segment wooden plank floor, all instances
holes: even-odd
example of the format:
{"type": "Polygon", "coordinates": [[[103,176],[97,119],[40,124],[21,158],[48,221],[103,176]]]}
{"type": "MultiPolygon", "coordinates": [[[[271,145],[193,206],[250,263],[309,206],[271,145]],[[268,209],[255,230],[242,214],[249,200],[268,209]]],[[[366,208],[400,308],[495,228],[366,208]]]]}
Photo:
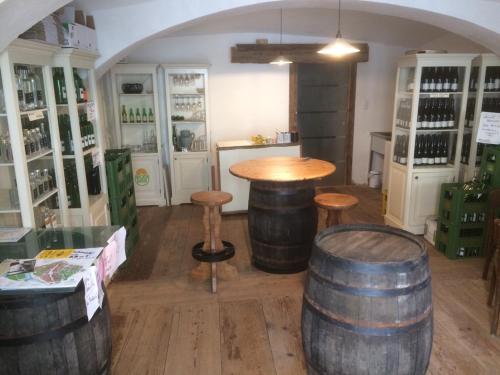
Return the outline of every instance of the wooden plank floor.
{"type": "MultiPolygon", "coordinates": [[[[214,296],[210,291],[209,282],[190,279],[189,272],[197,264],[190,256],[192,245],[202,239],[201,208],[189,204],[166,208],[149,207],[140,209],[139,217],[141,238],[127,268],[121,271],[109,287],[109,297],[112,313],[113,339],[113,374],[166,374],[170,375],[213,374],[267,374],[285,375],[306,373],[300,335],[300,309],[305,273],[290,275],[270,275],[257,270],[250,265],[250,250],[246,214],[222,216],[222,237],[236,245],[236,256],[230,261],[239,271],[239,277],[230,281],[218,281],[219,292],[214,296]]],[[[487,284],[481,278],[482,259],[450,261],[430,246],[434,311],[434,340],[429,375],[454,374],[500,374],[500,338],[489,335],[490,309],[486,306],[487,284]]],[[[358,196],[360,204],[345,217],[351,222],[382,223],[380,194],[375,190],[365,187],[350,186],[335,189],[358,196]]],[[[324,225],[325,212],[320,212],[320,230],[324,225]]]]}

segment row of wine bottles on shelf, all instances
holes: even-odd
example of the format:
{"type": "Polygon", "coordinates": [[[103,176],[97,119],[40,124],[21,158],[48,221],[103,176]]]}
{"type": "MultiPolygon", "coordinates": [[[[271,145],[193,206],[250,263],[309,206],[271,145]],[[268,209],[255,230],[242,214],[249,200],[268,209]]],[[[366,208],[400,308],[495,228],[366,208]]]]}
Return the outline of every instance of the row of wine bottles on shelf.
{"type": "MultiPolygon", "coordinates": [[[[61,141],[61,147],[63,155],[74,155],[74,145],[72,133],[71,126],[70,118],[68,114],[60,114],[58,117],[61,141]]],[[[92,122],[88,121],[87,117],[85,113],[80,114],[79,121],[80,126],[81,146],[84,150],[94,147],[96,143],[94,128],[92,122]]]]}
{"type": "Polygon", "coordinates": [[[26,65],[15,65],[14,70],[18,100],[20,110],[23,111],[32,110],[45,107],[45,102],[43,92],[43,86],[41,76],[41,69],[26,65]]]}
{"type": "MultiPolygon", "coordinates": [[[[484,86],[484,90],[489,92],[494,91],[500,91],[500,67],[496,66],[491,66],[486,69],[484,86]]],[[[473,72],[471,74],[470,82],[469,87],[469,91],[473,92],[478,90],[478,78],[479,68],[473,68],[473,72]]]]}
{"type": "MultiPolygon", "coordinates": [[[[68,104],[66,85],[64,72],[63,68],[57,68],[57,67],[53,69],[53,78],[56,104],[68,104]]],[[[73,67],[73,77],[76,97],[77,103],[84,103],[89,101],[89,94],[88,90],[85,86],[83,81],[79,74],[77,69],[73,67]]]]}
{"type": "Polygon", "coordinates": [[[420,92],[457,92],[459,89],[459,67],[424,67],[422,70],[420,88],[420,92]]]}
{"type": "Polygon", "coordinates": [[[487,112],[493,112],[500,113],[500,97],[496,98],[492,97],[490,98],[483,98],[482,109],[482,111],[487,112]]]}
{"type": "MultiPolygon", "coordinates": [[[[420,134],[416,136],[414,155],[414,166],[433,165],[445,165],[448,161],[448,134],[420,134]]],[[[408,135],[397,135],[396,138],[393,161],[405,165],[407,164],[408,146],[408,135]]]]}
{"type": "Polygon", "coordinates": [[[142,115],[140,109],[136,107],[135,116],[134,113],[134,109],[130,108],[127,116],[127,110],[125,105],[122,105],[121,122],[124,123],[154,123],[155,121],[154,114],[152,108],[149,108],[149,112],[147,112],[145,107],[142,108],[142,115]]]}
{"type": "Polygon", "coordinates": [[[422,98],[419,103],[416,126],[417,129],[436,128],[455,128],[455,102],[453,98],[422,98]]]}
{"type": "MultiPolygon", "coordinates": [[[[472,134],[470,133],[468,134],[464,134],[463,138],[463,142],[461,154],[461,163],[464,164],[468,164],[469,159],[470,155],[470,151],[472,138],[472,134]]],[[[477,143],[476,156],[476,166],[480,165],[483,152],[484,148],[484,144],[480,143],[477,143]]]]}
{"type": "Polygon", "coordinates": [[[29,178],[31,194],[34,201],[35,200],[47,193],[51,191],[56,187],[55,180],[54,169],[51,168],[50,170],[46,168],[47,169],[37,169],[29,173],[29,178]]]}
{"type": "MultiPolygon", "coordinates": [[[[419,103],[416,126],[417,129],[424,129],[455,128],[455,102],[453,98],[422,98],[419,103]]],[[[409,129],[411,120],[411,99],[404,99],[400,101],[396,118],[396,126],[409,129]]]]}

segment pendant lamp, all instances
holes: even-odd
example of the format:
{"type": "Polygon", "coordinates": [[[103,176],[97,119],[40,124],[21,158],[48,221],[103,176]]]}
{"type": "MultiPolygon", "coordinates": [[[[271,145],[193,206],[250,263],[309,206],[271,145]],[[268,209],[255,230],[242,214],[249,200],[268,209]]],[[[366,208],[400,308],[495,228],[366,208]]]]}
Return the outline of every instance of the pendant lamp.
{"type": "Polygon", "coordinates": [[[341,29],[340,30],[341,24],[341,3],[340,5],[341,0],[338,0],[338,28],[335,40],[324,47],[318,51],[318,53],[327,55],[335,57],[342,57],[346,55],[359,52],[360,50],[349,43],[349,42],[342,38],[341,29]]]}
{"type": "MultiPolygon", "coordinates": [[[[293,62],[290,60],[280,52],[280,55],[278,56],[270,62],[270,64],[279,65],[285,65],[290,64],[293,62]]],[[[283,24],[283,13],[281,8],[280,10],[280,45],[282,44],[283,24]]]]}

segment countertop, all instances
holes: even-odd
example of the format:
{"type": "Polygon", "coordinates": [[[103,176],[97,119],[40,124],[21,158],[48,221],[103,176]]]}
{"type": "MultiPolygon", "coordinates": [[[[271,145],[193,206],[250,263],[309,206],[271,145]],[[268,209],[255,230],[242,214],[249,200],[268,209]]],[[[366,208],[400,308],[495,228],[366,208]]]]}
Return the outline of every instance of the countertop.
{"type": "Polygon", "coordinates": [[[217,150],[235,149],[246,148],[260,148],[275,147],[279,147],[296,146],[301,144],[296,143],[264,144],[255,144],[249,140],[234,140],[230,141],[221,141],[216,143],[217,150]]]}

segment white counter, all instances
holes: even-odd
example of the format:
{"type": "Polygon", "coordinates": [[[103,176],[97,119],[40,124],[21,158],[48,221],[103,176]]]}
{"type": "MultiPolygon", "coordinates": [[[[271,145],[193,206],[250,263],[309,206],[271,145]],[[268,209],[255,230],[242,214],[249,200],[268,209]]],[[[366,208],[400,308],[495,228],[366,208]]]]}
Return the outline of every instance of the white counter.
{"type": "Polygon", "coordinates": [[[229,171],[230,166],[242,161],[267,157],[282,156],[300,156],[300,144],[277,144],[255,145],[250,141],[246,140],[236,140],[234,141],[222,141],[217,143],[217,149],[220,184],[220,190],[233,194],[233,201],[222,206],[222,212],[226,213],[231,212],[245,212],[248,208],[248,202],[250,183],[246,180],[233,176],[229,171]]]}

